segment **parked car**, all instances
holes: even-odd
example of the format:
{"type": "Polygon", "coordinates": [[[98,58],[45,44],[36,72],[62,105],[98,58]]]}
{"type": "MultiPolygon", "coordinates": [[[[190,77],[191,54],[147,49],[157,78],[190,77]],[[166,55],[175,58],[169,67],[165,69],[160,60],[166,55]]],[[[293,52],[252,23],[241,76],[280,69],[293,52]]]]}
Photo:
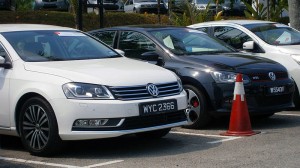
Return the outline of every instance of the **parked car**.
{"type": "Polygon", "coordinates": [[[251,20],[227,20],[225,21],[218,21],[208,22],[197,24],[192,25],[188,27],[197,29],[206,32],[210,35],[216,37],[230,45],[239,51],[243,51],[250,55],[264,57],[278,62],[285,66],[288,70],[294,80],[296,84],[296,92],[294,98],[294,103],[296,107],[300,107],[300,95],[299,97],[300,79],[300,32],[286,25],[274,22],[267,21],[251,20]]]}
{"type": "MultiPolygon", "coordinates": [[[[105,11],[113,11],[124,12],[124,4],[122,0],[103,0],[103,7],[105,11]]],[[[87,0],[87,4],[90,4],[95,6],[96,4],[97,6],[97,1],[99,0],[87,0]]]]}
{"type": "MultiPolygon", "coordinates": [[[[158,3],[157,0],[127,0],[124,5],[124,10],[125,12],[134,13],[158,13],[158,9],[157,7],[158,3]]],[[[162,0],[160,4],[160,13],[167,13],[167,9],[163,1],[164,0],[162,0]]]]}
{"type": "Polygon", "coordinates": [[[231,110],[235,78],[238,72],[243,74],[246,94],[250,115],[270,116],[275,113],[294,106],[292,102],[294,89],[294,82],[290,77],[285,67],[278,63],[265,58],[249,56],[239,52],[210,37],[203,32],[188,28],[163,26],[154,26],[129,26],[108,28],[90,31],[89,33],[114,48],[119,49],[124,51],[126,56],[130,58],[142,60],[164,67],[176,73],[181,79],[185,89],[188,94],[188,108],[186,111],[188,118],[189,124],[184,127],[197,128],[206,126],[213,117],[223,115],[229,115],[231,110]]]}
{"type": "Polygon", "coordinates": [[[0,0],[0,10],[10,10],[15,11],[16,7],[16,0],[0,0]]]}
{"type": "Polygon", "coordinates": [[[68,11],[69,9],[70,4],[69,0],[34,0],[33,9],[36,10],[51,10],[64,11],[68,11]]]}
{"type": "Polygon", "coordinates": [[[42,156],[52,154],[60,147],[62,140],[79,140],[114,137],[129,134],[135,134],[140,137],[157,138],[164,136],[174,127],[187,124],[185,112],[187,105],[187,97],[180,80],[174,73],[158,66],[129,59],[119,54],[108,46],[84,33],[74,29],[47,25],[19,24],[1,24],[0,29],[0,108],[0,134],[4,134],[20,136],[23,144],[30,153],[42,156]]]}
{"type": "Polygon", "coordinates": [[[244,13],[244,11],[247,9],[245,4],[240,0],[225,0],[223,4],[222,5],[223,14],[227,16],[242,16],[246,15],[244,13]]]}
{"type": "Polygon", "coordinates": [[[222,11],[222,7],[219,3],[218,7],[212,0],[191,0],[191,3],[195,5],[196,6],[198,10],[203,10],[203,11],[207,9],[208,7],[209,9],[207,10],[213,14],[217,14],[215,13],[222,11]]]}

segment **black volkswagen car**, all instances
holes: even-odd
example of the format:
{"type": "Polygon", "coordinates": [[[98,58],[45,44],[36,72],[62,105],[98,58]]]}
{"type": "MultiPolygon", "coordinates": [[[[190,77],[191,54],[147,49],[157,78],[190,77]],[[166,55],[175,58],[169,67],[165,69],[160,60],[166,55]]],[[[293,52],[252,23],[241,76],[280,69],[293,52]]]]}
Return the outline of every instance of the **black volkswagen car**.
{"type": "Polygon", "coordinates": [[[200,128],[206,126],[213,117],[230,114],[233,96],[235,78],[237,73],[243,74],[243,81],[250,115],[258,115],[266,117],[288,108],[293,107],[293,102],[294,82],[290,77],[285,67],[278,63],[264,58],[251,56],[246,55],[237,51],[223,43],[199,31],[187,28],[166,26],[126,26],[101,29],[87,32],[114,48],[124,51],[126,57],[143,60],[166,68],[177,74],[180,78],[188,95],[189,108],[185,111],[189,121],[187,128],[200,128]]]}

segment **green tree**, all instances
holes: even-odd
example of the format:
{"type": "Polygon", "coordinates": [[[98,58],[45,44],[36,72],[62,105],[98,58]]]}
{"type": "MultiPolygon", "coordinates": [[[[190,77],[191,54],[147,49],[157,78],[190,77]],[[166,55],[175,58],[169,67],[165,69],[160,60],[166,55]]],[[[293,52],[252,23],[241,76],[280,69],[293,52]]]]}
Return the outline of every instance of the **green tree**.
{"type": "Polygon", "coordinates": [[[17,10],[20,11],[28,11],[33,9],[33,6],[34,0],[17,0],[16,4],[17,2],[17,10]]]}

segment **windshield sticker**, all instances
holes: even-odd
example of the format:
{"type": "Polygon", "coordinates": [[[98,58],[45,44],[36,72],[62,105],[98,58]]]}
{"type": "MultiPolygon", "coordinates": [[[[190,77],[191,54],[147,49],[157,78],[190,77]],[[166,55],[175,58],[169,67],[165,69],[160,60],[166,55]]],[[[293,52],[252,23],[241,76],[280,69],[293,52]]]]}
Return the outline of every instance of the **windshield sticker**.
{"type": "Polygon", "coordinates": [[[78,32],[55,32],[55,34],[57,34],[59,36],[87,36],[85,34],[78,32]]]}
{"type": "Polygon", "coordinates": [[[280,28],[284,28],[289,27],[289,26],[282,24],[273,24],[274,26],[280,28]]]}
{"type": "Polygon", "coordinates": [[[287,32],[282,33],[279,38],[277,38],[275,42],[278,44],[287,44],[291,43],[291,34],[287,32]]]}
{"type": "Polygon", "coordinates": [[[174,49],[174,45],[170,36],[167,36],[167,37],[163,39],[164,44],[169,48],[172,49],[174,49]]]}

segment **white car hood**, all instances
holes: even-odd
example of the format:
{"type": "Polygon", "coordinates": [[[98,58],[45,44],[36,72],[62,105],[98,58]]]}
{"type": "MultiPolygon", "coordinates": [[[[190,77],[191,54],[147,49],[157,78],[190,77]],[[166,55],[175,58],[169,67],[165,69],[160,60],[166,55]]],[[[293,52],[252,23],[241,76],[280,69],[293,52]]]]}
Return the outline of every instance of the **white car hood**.
{"type": "Polygon", "coordinates": [[[284,46],[275,46],[279,48],[280,52],[288,54],[293,54],[300,55],[300,45],[288,45],[284,46]]]}
{"type": "Polygon", "coordinates": [[[80,60],[70,61],[39,62],[26,62],[24,66],[26,70],[31,71],[49,74],[65,78],[75,82],[82,82],[86,83],[99,84],[111,86],[121,86],[144,85],[150,83],[158,83],[173,82],[177,80],[175,75],[170,71],[162,68],[158,66],[147,63],[126,58],[110,58],[108,59],[80,60]]]}

